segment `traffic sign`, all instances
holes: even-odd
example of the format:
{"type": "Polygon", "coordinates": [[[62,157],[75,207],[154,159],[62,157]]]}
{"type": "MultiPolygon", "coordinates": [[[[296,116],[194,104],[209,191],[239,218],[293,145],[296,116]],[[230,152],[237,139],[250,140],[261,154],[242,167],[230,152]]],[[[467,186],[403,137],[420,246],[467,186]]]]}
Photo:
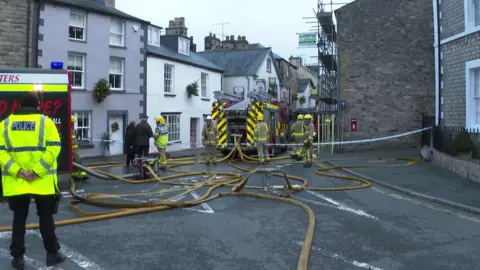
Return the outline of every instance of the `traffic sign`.
{"type": "Polygon", "coordinates": [[[347,102],[344,100],[342,100],[340,104],[341,109],[345,109],[346,107],[347,102]]]}

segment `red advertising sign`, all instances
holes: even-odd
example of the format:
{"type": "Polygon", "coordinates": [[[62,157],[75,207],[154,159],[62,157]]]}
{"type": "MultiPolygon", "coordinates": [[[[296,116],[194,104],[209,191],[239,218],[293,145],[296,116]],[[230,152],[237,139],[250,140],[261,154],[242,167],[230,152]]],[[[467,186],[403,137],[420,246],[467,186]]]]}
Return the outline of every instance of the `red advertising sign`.
{"type": "Polygon", "coordinates": [[[350,122],[351,130],[352,132],[356,132],[357,130],[357,120],[356,118],[352,118],[350,122]]]}

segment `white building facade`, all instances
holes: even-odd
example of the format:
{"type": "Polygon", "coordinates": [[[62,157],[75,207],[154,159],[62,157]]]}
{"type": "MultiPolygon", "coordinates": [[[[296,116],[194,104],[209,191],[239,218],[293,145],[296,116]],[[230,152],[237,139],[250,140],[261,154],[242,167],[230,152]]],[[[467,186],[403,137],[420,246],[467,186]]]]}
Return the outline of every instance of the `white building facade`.
{"type": "MultiPolygon", "coordinates": [[[[190,50],[190,39],[184,36],[176,35],[165,35],[149,34],[150,39],[160,39],[159,41],[149,40],[147,48],[147,96],[146,107],[150,125],[155,129],[155,117],[161,115],[165,118],[169,133],[169,145],[166,151],[172,151],[189,148],[196,148],[201,147],[201,134],[206,116],[211,114],[214,91],[221,91],[223,69],[205,60],[190,50]],[[198,83],[198,96],[190,95],[186,89],[191,83],[198,83]]],[[[156,33],[155,27],[150,26],[149,33],[156,33]]],[[[158,151],[154,146],[152,141],[150,152],[158,151]]]]}

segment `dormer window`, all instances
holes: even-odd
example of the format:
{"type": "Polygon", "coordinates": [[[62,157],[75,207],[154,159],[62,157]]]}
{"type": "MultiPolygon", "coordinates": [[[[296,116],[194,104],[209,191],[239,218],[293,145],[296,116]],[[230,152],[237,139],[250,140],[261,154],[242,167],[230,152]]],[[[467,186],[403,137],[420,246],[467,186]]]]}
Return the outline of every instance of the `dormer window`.
{"type": "Polygon", "coordinates": [[[180,54],[189,55],[190,53],[190,40],[186,38],[179,37],[178,44],[178,51],[180,54]]]}

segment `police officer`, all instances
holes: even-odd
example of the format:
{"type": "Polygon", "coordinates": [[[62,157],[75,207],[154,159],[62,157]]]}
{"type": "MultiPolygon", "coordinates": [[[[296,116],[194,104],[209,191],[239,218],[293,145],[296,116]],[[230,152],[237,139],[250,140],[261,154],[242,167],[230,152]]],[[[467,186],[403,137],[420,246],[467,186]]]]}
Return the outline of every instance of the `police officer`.
{"type": "Polygon", "coordinates": [[[310,114],[306,114],[304,118],[304,132],[305,130],[303,145],[304,150],[306,158],[305,162],[304,167],[312,167],[313,161],[313,148],[314,130],[314,126],[312,122],[312,117],[310,114]]]}
{"type": "Polygon", "coordinates": [[[154,143],[158,150],[159,154],[158,161],[159,159],[160,169],[165,170],[167,165],[166,150],[168,142],[168,129],[166,125],[165,124],[165,120],[163,116],[158,116],[155,118],[157,126],[153,135],[155,141],[154,143]]]}
{"type": "Polygon", "coordinates": [[[203,128],[202,133],[202,143],[205,147],[206,164],[209,165],[211,161],[215,165],[216,165],[215,154],[218,141],[219,132],[217,128],[213,123],[212,117],[210,115],[206,117],[206,122],[203,128]]]}
{"type": "Polygon", "coordinates": [[[264,117],[261,113],[257,117],[257,122],[256,126],[254,130],[254,141],[256,145],[259,161],[261,165],[265,162],[266,159],[267,163],[270,159],[268,151],[266,144],[268,139],[269,129],[267,125],[264,121],[264,117]]]}
{"type": "Polygon", "coordinates": [[[13,213],[13,220],[10,253],[13,258],[12,265],[17,269],[24,269],[24,259],[25,247],[24,242],[28,212],[31,198],[35,200],[37,212],[39,216],[40,231],[47,254],[46,260],[47,266],[55,265],[65,260],[65,256],[60,252],[60,246],[56,236],[53,215],[57,209],[60,197],[58,193],[57,176],[57,158],[61,149],[60,138],[55,124],[50,118],[40,113],[39,109],[39,99],[36,93],[30,92],[23,98],[20,109],[0,123],[0,163],[3,173],[3,195],[8,198],[8,204],[13,213]]]}
{"type": "MultiPolygon", "coordinates": [[[[78,141],[78,136],[77,132],[74,127],[74,123],[78,120],[77,119],[74,115],[71,115],[72,131],[71,130],[72,136],[72,158],[73,162],[80,164],[81,164],[81,160],[78,151],[79,142],[78,141]]],[[[71,175],[73,179],[80,180],[86,181],[89,178],[87,174],[83,171],[77,168],[73,168],[73,171],[71,175]]]]}
{"type": "Polygon", "coordinates": [[[299,114],[296,121],[293,126],[293,135],[295,139],[295,145],[291,155],[292,158],[299,160],[303,159],[303,145],[300,145],[303,143],[304,135],[304,124],[303,120],[304,118],[302,114],[299,114]]]}

